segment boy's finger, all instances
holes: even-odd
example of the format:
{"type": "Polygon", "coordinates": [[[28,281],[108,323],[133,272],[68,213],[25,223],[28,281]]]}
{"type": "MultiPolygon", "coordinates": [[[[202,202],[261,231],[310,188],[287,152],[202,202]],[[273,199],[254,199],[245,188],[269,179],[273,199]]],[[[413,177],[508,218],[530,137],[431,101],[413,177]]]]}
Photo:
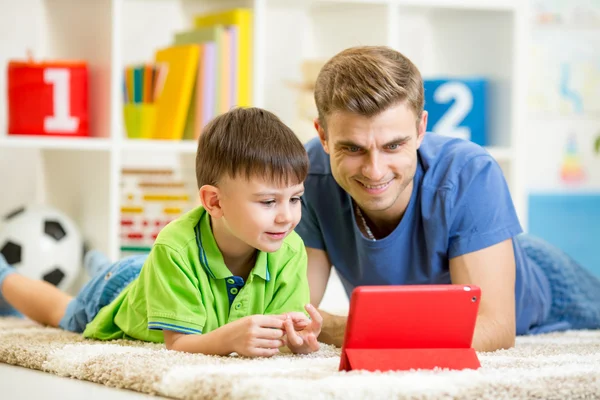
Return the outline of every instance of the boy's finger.
{"type": "Polygon", "coordinates": [[[261,327],[266,328],[275,328],[282,329],[284,324],[285,318],[279,318],[278,316],[266,315],[255,315],[256,319],[255,320],[261,327]]]}
{"type": "Polygon", "coordinates": [[[281,329],[273,328],[260,328],[255,336],[260,339],[279,339],[285,335],[285,326],[281,326],[283,327],[281,329]]]}
{"type": "Polygon", "coordinates": [[[296,322],[297,321],[309,321],[307,317],[304,313],[298,312],[288,312],[290,313],[286,313],[290,318],[296,322]]]}
{"type": "Polygon", "coordinates": [[[279,349],[277,348],[255,348],[251,350],[251,356],[256,357],[271,357],[279,353],[279,349]]]}
{"type": "Polygon", "coordinates": [[[291,320],[287,320],[285,323],[286,327],[286,332],[288,340],[292,345],[297,346],[301,346],[304,342],[302,338],[297,334],[293,326],[293,324],[291,320]]]}
{"type": "Polygon", "coordinates": [[[272,340],[264,339],[257,339],[252,343],[257,347],[271,349],[273,349],[281,347],[284,345],[283,341],[279,339],[272,340]]]}
{"type": "Polygon", "coordinates": [[[307,339],[308,344],[310,348],[314,351],[319,350],[320,346],[317,339],[315,335],[309,335],[307,339]]]}
{"type": "Polygon", "coordinates": [[[310,327],[310,322],[308,323],[294,324],[294,329],[297,331],[301,331],[305,330],[309,325],[310,327]]]}
{"type": "Polygon", "coordinates": [[[315,307],[310,304],[306,304],[305,308],[310,316],[311,320],[318,325],[318,328],[320,328],[324,319],[322,317],[315,307]]]}
{"type": "Polygon", "coordinates": [[[283,321],[287,319],[287,315],[285,314],[274,314],[270,315],[266,315],[266,316],[275,318],[283,321]]]}

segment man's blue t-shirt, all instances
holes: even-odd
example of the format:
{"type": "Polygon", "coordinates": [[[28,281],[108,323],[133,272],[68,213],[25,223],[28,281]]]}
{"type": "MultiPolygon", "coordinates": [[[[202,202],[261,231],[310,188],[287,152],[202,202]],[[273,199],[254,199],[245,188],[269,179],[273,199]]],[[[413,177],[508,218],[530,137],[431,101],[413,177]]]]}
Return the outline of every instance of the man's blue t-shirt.
{"type": "MultiPolygon", "coordinates": [[[[308,247],[325,250],[337,271],[348,294],[358,285],[450,284],[449,259],[485,248],[514,237],[522,232],[508,188],[499,165],[483,148],[470,142],[427,133],[420,147],[413,190],[408,207],[399,225],[386,237],[376,241],[368,240],[359,229],[354,214],[350,195],[339,186],[331,174],[330,160],[317,138],[306,144],[310,162],[310,171],[306,180],[301,222],[296,229],[308,247]]],[[[543,324],[550,311],[551,297],[548,281],[538,266],[527,260],[517,240],[513,240],[516,262],[516,291],[517,335],[537,331],[543,324]]]]}

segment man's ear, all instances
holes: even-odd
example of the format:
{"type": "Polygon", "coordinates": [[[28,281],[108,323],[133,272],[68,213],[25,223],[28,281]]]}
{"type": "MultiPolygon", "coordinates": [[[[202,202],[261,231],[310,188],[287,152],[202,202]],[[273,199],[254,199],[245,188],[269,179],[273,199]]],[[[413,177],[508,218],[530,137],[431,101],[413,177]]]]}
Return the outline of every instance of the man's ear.
{"type": "Polygon", "coordinates": [[[327,140],[327,136],[324,128],[320,123],[319,119],[315,118],[313,122],[314,122],[314,126],[318,133],[320,141],[325,151],[325,152],[329,154],[329,152],[327,140]]]}
{"type": "Polygon", "coordinates": [[[223,214],[222,207],[220,201],[220,191],[218,187],[211,185],[203,185],[199,190],[199,196],[202,204],[206,211],[214,218],[220,218],[223,214]]]}
{"type": "Polygon", "coordinates": [[[417,140],[417,149],[419,148],[421,144],[426,133],[427,128],[428,116],[428,112],[424,110],[423,110],[422,114],[421,119],[418,125],[417,140]]]}

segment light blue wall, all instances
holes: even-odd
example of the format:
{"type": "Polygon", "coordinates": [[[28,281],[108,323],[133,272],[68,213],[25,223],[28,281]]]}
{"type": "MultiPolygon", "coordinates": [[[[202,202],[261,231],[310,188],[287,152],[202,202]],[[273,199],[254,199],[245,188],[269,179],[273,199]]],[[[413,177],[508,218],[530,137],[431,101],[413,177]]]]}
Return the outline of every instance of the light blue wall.
{"type": "Polygon", "coordinates": [[[583,266],[587,268],[600,277],[600,193],[597,194],[559,195],[535,194],[529,196],[529,233],[533,234],[544,239],[563,250],[583,266]]]}

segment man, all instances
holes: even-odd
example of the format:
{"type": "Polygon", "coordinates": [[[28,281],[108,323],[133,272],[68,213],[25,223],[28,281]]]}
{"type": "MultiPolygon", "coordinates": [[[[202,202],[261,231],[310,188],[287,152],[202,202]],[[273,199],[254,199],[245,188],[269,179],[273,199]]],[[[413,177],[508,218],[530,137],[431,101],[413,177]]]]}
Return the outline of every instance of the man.
{"type": "MultiPolygon", "coordinates": [[[[474,284],[483,290],[473,342],[474,349],[488,351],[514,346],[515,334],[536,333],[562,329],[600,328],[600,281],[559,251],[539,240],[523,236],[509,192],[500,168],[485,150],[470,142],[426,133],[427,113],[424,109],[422,78],[417,68],[402,54],[386,47],[358,47],[345,50],[335,56],[323,67],[316,82],[315,97],[318,113],[315,126],[320,136],[307,144],[311,170],[306,181],[302,219],[297,228],[307,247],[309,280],[312,305],[319,306],[333,264],[348,293],[357,285],[412,284],[474,284]]],[[[325,319],[319,340],[338,345],[342,343],[346,319],[321,312],[325,319]]]]}

